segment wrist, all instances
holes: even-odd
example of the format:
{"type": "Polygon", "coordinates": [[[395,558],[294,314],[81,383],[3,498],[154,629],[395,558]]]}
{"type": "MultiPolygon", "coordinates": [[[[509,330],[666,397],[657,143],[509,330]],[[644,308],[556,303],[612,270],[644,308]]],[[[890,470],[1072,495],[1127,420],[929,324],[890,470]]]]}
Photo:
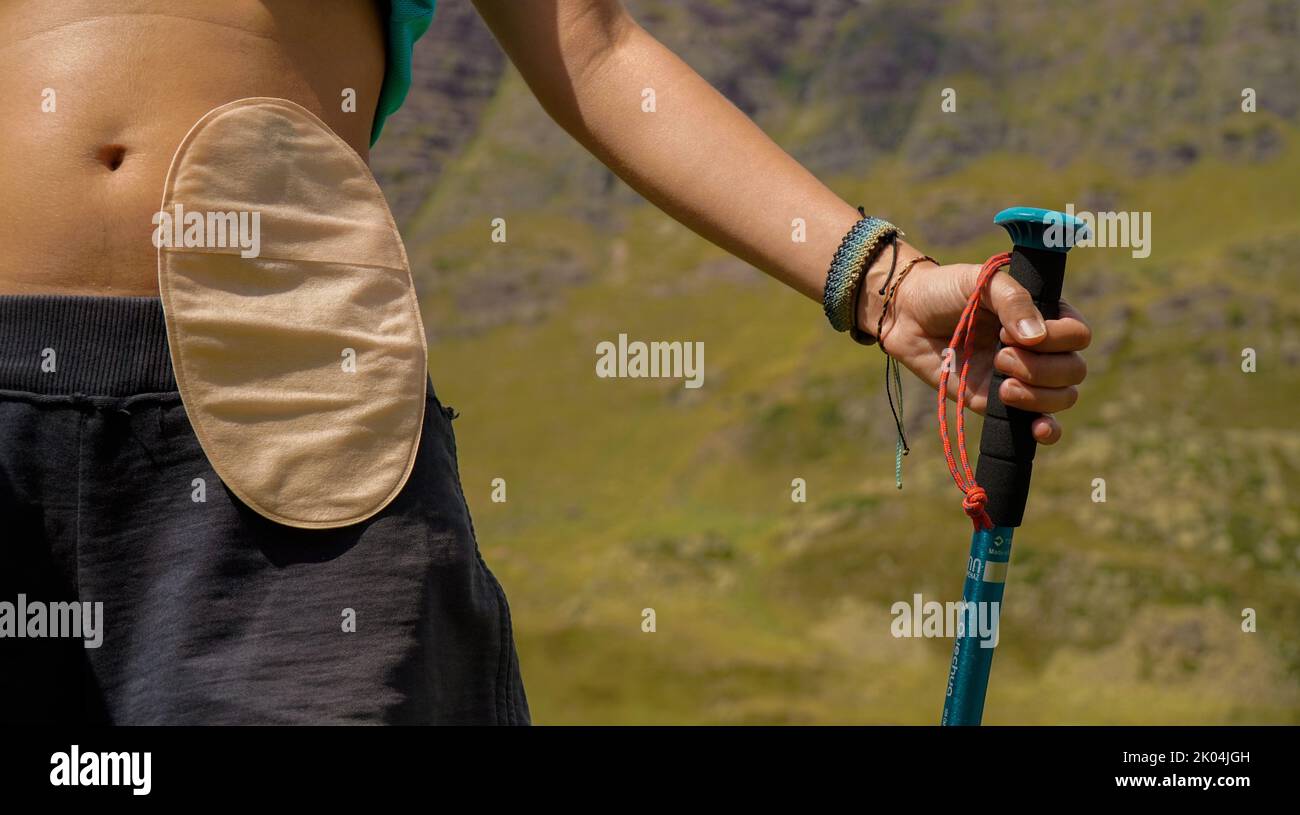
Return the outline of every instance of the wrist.
{"type": "MultiPolygon", "coordinates": [[[[899,237],[896,250],[890,246],[876,255],[866,269],[855,317],[855,324],[858,330],[879,340],[878,332],[882,329],[881,319],[888,291],[885,287],[897,284],[899,271],[925,257],[923,253],[899,237]]],[[[882,327],[887,330],[888,324],[882,327]]]]}

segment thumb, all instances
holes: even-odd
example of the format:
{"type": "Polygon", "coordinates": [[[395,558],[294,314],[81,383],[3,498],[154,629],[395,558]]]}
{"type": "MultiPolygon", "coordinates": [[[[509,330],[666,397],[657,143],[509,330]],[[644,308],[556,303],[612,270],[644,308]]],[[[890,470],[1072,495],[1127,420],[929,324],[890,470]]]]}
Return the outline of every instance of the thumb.
{"type": "Polygon", "coordinates": [[[987,304],[997,315],[1002,325],[1018,344],[1032,345],[1042,341],[1046,335],[1046,325],[1042,315],[1034,304],[1027,290],[1013,279],[1009,274],[1000,271],[990,280],[987,304]]]}

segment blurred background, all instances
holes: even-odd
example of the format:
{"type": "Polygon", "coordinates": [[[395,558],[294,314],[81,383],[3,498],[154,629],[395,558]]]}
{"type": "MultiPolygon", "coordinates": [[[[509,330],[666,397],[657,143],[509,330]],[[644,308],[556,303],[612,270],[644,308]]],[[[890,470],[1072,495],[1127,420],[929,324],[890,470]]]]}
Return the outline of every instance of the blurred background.
{"type": "MultiPolygon", "coordinates": [[[[902,225],[914,244],[945,262],[977,262],[1009,245],[992,214],[1012,204],[1152,213],[1151,257],[1135,260],[1128,248],[1073,251],[1065,290],[1095,326],[1089,376],[1060,446],[1040,451],[1028,516],[1017,538],[985,723],[1300,723],[1300,261],[1300,4],[1292,0],[1097,0],[1088,3],[805,0],[627,0],[634,16],[848,201],[902,225]],[[940,112],[942,89],[956,90],[957,113],[940,112]],[[1256,349],[1257,373],[1242,372],[1242,349],[1256,349]],[[1241,111],[1243,88],[1256,90],[1258,112],[1241,111]],[[1258,612],[1257,633],[1242,632],[1244,608],[1258,612]],[[1106,479],[1106,502],[1093,502],[1094,478],[1106,479]]],[[[816,306],[676,225],[620,182],[547,118],[466,0],[440,0],[431,33],[417,46],[414,87],[405,108],[389,121],[372,161],[405,235],[429,333],[432,376],[442,401],[457,408],[461,474],[483,554],[508,593],[527,691],[536,723],[937,723],[942,704],[952,640],[893,638],[890,605],[901,600],[959,600],[971,528],[942,459],[929,392],[915,379],[905,383],[911,442],[903,492],[893,488],[893,424],[882,388],[884,356],[830,331],[816,306]],[[679,380],[596,378],[596,345],[623,332],[634,339],[705,342],[705,387],[687,391],[679,380]],[[507,220],[508,244],[490,242],[491,219],[507,220]],[[491,502],[491,479],[506,479],[508,501],[491,502]],[[807,503],[791,502],[792,479],[806,479],[807,503]],[[641,632],[643,608],[656,609],[657,632],[641,632]]]]}

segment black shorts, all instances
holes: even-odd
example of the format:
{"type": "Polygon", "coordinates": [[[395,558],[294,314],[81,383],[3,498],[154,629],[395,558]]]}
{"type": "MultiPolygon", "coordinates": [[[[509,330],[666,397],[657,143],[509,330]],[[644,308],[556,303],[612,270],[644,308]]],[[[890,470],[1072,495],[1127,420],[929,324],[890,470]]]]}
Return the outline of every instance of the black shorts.
{"type": "Polygon", "coordinates": [[[458,475],[451,415],[429,387],[422,439],[412,476],[399,496],[375,517],[345,528],[312,531],[279,525],[250,510],[221,484],[195,438],[172,376],[160,301],[155,298],[0,296],[0,689],[0,720],[34,722],[165,723],[529,723],[505,594],[480,556],[458,475]]]}

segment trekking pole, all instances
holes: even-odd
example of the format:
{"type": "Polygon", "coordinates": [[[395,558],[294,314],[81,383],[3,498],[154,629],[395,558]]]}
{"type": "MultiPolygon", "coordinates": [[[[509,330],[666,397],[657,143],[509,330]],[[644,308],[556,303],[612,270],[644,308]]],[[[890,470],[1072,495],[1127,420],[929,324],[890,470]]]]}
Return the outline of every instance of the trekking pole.
{"type": "Polygon", "coordinates": [[[1003,405],[998,389],[1007,376],[994,368],[989,386],[977,471],[972,480],[967,462],[961,413],[971,341],[970,332],[982,290],[994,273],[1009,264],[1011,277],[1025,288],[1046,320],[1057,319],[1067,251],[1088,233],[1087,226],[1070,215],[1036,208],[1016,207],[1000,211],[993,221],[1009,231],[1014,249],[988,261],[950,347],[955,353],[964,338],[965,349],[958,403],[958,438],[965,479],[953,460],[946,428],[946,368],[941,377],[939,396],[940,427],[951,472],[968,499],[963,504],[975,523],[965,582],[941,725],[980,725],[994,649],[998,639],[999,618],[990,611],[995,608],[1000,612],[1015,528],[1021,524],[1028,495],[1036,443],[1032,433],[1032,422],[1039,414],[1003,405]],[[979,619],[992,625],[969,625],[979,619]]]}

